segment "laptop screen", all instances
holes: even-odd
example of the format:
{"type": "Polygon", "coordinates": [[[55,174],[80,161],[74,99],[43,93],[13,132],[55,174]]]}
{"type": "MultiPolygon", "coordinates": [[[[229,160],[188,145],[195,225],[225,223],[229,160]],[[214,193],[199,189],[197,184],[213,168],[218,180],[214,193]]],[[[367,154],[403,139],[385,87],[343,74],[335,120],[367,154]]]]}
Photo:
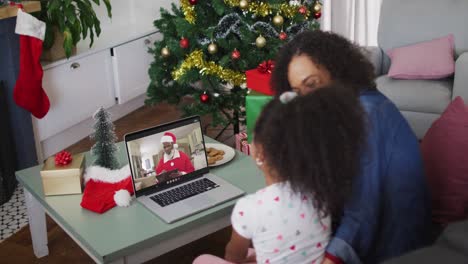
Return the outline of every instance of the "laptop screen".
{"type": "Polygon", "coordinates": [[[125,136],[125,140],[130,166],[134,186],[137,197],[148,192],[158,191],[192,179],[208,172],[208,168],[203,136],[199,117],[193,117],[132,133],[125,136]]]}

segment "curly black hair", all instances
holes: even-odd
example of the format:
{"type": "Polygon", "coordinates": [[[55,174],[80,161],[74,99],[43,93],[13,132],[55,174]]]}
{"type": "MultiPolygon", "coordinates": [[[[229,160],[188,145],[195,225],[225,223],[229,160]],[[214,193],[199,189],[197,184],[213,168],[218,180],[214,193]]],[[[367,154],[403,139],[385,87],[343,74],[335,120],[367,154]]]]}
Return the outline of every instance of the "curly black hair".
{"type": "Polygon", "coordinates": [[[295,36],[291,41],[284,45],[278,54],[275,63],[275,67],[271,77],[270,83],[273,90],[279,95],[284,92],[292,89],[288,80],[288,68],[291,61],[294,56],[305,54],[316,64],[325,68],[330,74],[332,81],[336,81],[346,85],[346,88],[351,88],[357,94],[364,89],[376,89],[374,68],[370,61],[364,55],[364,51],[359,47],[338,34],[317,30],[312,31],[305,31],[295,36]]]}
{"type": "Polygon", "coordinates": [[[345,90],[342,85],[336,83],[302,96],[298,96],[288,103],[282,103],[278,98],[274,99],[267,104],[258,118],[254,131],[254,144],[263,152],[263,159],[274,176],[281,181],[288,181],[295,192],[313,195],[318,210],[324,213],[324,216],[331,215],[334,220],[340,220],[344,204],[351,192],[353,179],[358,174],[360,167],[360,153],[362,149],[365,136],[364,112],[358,99],[349,88],[345,90]]]}

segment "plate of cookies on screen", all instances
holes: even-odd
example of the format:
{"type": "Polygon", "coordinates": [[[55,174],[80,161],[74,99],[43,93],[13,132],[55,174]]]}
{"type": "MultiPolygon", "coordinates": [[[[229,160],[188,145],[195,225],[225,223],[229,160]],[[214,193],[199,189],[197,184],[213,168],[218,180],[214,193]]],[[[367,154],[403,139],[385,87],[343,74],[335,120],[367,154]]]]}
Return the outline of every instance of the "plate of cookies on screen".
{"type": "Polygon", "coordinates": [[[235,154],[235,153],[234,149],[226,145],[217,143],[207,143],[205,144],[206,150],[206,152],[208,160],[208,165],[212,167],[214,166],[218,166],[226,163],[230,161],[234,158],[235,154]]]}

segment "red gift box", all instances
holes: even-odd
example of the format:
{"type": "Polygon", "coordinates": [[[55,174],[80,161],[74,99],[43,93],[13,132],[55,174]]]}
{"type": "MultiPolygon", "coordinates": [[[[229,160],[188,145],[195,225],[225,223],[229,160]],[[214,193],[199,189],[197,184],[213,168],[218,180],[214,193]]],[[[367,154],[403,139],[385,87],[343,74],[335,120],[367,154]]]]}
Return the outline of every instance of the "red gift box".
{"type": "Polygon", "coordinates": [[[271,73],[274,67],[274,62],[270,60],[262,63],[255,69],[250,70],[246,71],[246,83],[247,87],[258,92],[268,95],[275,95],[271,88],[270,83],[271,73]]]}

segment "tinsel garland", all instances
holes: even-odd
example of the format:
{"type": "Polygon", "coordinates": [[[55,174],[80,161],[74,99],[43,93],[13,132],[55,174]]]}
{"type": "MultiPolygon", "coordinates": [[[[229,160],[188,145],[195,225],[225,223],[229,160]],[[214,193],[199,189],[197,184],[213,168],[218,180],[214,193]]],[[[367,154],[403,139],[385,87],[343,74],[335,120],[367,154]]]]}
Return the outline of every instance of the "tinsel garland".
{"type": "MultiPolygon", "coordinates": [[[[248,7],[248,11],[258,16],[264,17],[276,13],[284,16],[290,19],[294,17],[297,13],[299,7],[291,5],[285,3],[277,5],[271,5],[265,2],[255,1],[250,1],[248,7]]],[[[224,0],[225,3],[231,7],[239,7],[240,3],[240,0],[224,0]]],[[[309,11],[305,16],[311,15],[309,11]]]]}
{"type": "Polygon", "coordinates": [[[196,50],[189,54],[186,58],[182,63],[180,67],[172,72],[172,76],[176,81],[182,77],[187,71],[193,68],[199,69],[201,74],[206,75],[214,75],[219,77],[223,81],[231,83],[236,86],[240,86],[241,84],[245,83],[245,74],[228,69],[226,69],[212,61],[205,61],[203,58],[203,52],[200,50],[196,50]]]}
{"type": "Polygon", "coordinates": [[[216,39],[225,38],[231,33],[234,33],[240,36],[239,28],[242,22],[241,17],[236,13],[232,13],[227,15],[226,15],[219,20],[218,24],[215,29],[214,34],[216,39]]]}
{"type": "Polygon", "coordinates": [[[180,2],[182,10],[186,20],[191,24],[195,24],[196,16],[195,10],[195,6],[191,5],[189,2],[189,0],[181,0],[180,2]]]}

